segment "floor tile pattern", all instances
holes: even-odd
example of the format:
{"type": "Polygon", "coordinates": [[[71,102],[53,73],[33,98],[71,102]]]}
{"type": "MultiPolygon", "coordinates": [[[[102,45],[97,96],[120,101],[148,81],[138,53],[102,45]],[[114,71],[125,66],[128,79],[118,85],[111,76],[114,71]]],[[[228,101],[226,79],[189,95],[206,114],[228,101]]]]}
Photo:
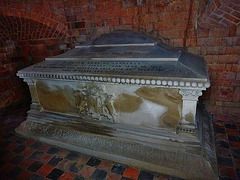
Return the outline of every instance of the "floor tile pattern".
{"type": "MultiPolygon", "coordinates": [[[[73,152],[55,147],[16,135],[14,129],[25,119],[27,110],[30,108],[28,103],[0,111],[0,178],[5,180],[12,179],[26,180],[30,179],[35,180],[51,179],[70,180],[81,180],[85,179],[100,180],[131,180],[135,179],[142,180],[177,180],[178,178],[171,177],[138,169],[114,162],[94,157],[91,157],[84,154],[73,152]]],[[[219,175],[220,179],[229,180],[240,179],[240,123],[231,123],[215,122],[214,127],[219,175]]]]}
{"type": "Polygon", "coordinates": [[[84,154],[73,152],[55,147],[16,135],[14,129],[25,119],[27,110],[29,109],[29,104],[23,104],[21,105],[0,111],[0,179],[8,180],[9,179],[26,180],[30,179],[35,180],[51,179],[56,180],[82,180],[86,179],[99,180],[130,180],[134,179],[145,180],[176,180],[179,178],[170,177],[152,172],[145,171],[114,162],[94,157],[91,157],[84,154]]]}
{"type": "Polygon", "coordinates": [[[237,179],[240,180],[240,123],[234,123],[224,122],[226,123],[220,122],[216,122],[213,124],[214,126],[215,135],[216,147],[218,164],[219,176],[220,179],[233,180],[237,179]]]}

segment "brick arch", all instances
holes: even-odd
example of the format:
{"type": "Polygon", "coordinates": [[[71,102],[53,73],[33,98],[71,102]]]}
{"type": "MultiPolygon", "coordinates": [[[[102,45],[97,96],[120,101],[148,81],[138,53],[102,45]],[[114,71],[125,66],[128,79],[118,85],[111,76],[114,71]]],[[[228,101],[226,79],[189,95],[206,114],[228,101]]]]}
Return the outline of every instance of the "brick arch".
{"type": "Polygon", "coordinates": [[[205,28],[212,27],[222,28],[235,27],[240,25],[240,1],[238,0],[208,0],[204,9],[198,21],[198,25],[205,28]]]}
{"type": "Polygon", "coordinates": [[[4,6],[0,6],[0,31],[2,35],[0,36],[0,40],[3,41],[7,40],[12,39],[16,41],[35,40],[47,38],[49,39],[54,38],[65,37],[67,30],[67,23],[65,17],[49,11],[46,7],[32,4],[30,5],[21,3],[21,8],[12,5],[4,6]]]}

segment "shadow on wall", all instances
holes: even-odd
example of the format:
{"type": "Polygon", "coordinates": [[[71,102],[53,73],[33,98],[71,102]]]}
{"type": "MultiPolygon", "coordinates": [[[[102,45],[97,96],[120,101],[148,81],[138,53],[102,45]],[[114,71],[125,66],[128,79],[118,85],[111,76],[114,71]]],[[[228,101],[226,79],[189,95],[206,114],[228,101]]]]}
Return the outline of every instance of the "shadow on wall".
{"type": "Polygon", "coordinates": [[[16,74],[18,70],[30,65],[32,63],[28,62],[27,62],[25,58],[20,56],[18,51],[20,51],[16,47],[15,43],[16,42],[8,40],[10,41],[6,41],[5,47],[0,47],[0,101],[0,109],[6,107],[10,106],[15,105],[22,102],[30,102],[31,99],[29,91],[27,84],[17,77],[16,74]]]}

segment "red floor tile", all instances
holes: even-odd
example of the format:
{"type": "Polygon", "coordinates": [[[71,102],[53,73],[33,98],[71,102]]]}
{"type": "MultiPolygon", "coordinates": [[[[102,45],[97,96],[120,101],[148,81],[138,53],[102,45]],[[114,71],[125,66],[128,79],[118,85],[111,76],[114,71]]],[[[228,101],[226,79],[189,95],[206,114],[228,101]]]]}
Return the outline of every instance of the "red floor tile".
{"type": "Polygon", "coordinates": [[[61,180],[73,180],[76,176],[76,175],[70,172],[66,172],[58,179],[61,180]]]}
{"type": "Polygon", "coordinates": [[[44,154],[37,159],[37,160],[43,163],[46,163],[54,156],[50,154],[44,154]]]}
{"type": "Polygon", "coordinates": [[[9,152],[1,159],[4,160],[6,162],[10,162],[13,158],[17,156],[17,154],[10,151],[11,152],[9,152]]]}
{"type": "MultiPolygon", "coordinates": [[[[20,137],[17,136],[13,136],[9,138],[9,140],[14,142],[15,141],[20,137]]],[[[2,129],[3,129],[3,128],[2,127],[2,129]]]]}
{"type": "Polygon", "coordinates": [[[18,166],[23,168],[27,168],[32,164],[34,163],[34,160],[30,159],[31,158],[27,158],[23,160],[18,166]]]}
{"type": "Polygon", "coordinates": [[[37,150],[39,151],[44,152],[45,152],[49,150],[51,146],[46,144],[41,145],[37,150]]]}
{"type": "Polygon", "coordinates": [[[111,171],[112,166],[115,164],[115,163],[111,161],[103,160],[98,166],[98,168],[106,171],[111,171]]]}
{"type": "Polygon", "coordinates": [[[224,124],[219,122],[220,123],[213,123],[213,126],[216,127],[224,128],[224,124]]]}
{"type": "Polygon", "coordinates": [[[121,180],[122,176],[118,174],[113,173],[109,173],[108,177],[105,179],[110,180],[121,180]]]}
{"type": "Polygon", "coordinates": [[[27,146],[28,146],[32,145],[35,141],[31,139],[29,139],[25,141],[21,144],[27,146]]]}
{"type": "Polygon", "coordinates": [[[11,151],[15,149],[18,145],[19,144],[12,143],[8,145],[5,149],[11,151]]]}
{"type": "Polygon", "coordinates": [[[77,161],[82,164],[86,164],[90,158],[91,157],[84,155],[80,155],[82,156],[78,157],[77,161]]]}
{"type": "Polygon", "coordinates": [[[61,170],[66,171],[68,171],[70,166],[71,166],[72,162],[66,159],[65,159],[61,161],[60,161],[58,165],[56,167],[61,170]]]}
{"type": "Polygon", "coordinates": [[[126,169],[125,170],[123,176],[131,179],[137,179],[140,172],[139,171],[139,170],[132,168],[128,168],[126,169]]]}
{"type": "Polygon", "coordinates": [[[27,170],[23,170],[17,177],[16,179],[19,180],[27,180],[31,179],[31,178],[33,174],[33,173],[27,170]]]}
{"type": "Polygon", "coordinates": [[[40,175],[45,176],[46,176],[55,168],[47,164],[44,165],[36,172],[40,175]]]}
{"type": "Polygon", "coordinates": [[[57,156],[64,158],[68,155],[69,151],[63,150],[58,151],[57,154],[56,152],[57,156]]]}
{"type": "Polygon", "coordinates": [[[239,130],[235,129],[226,129],[226,131],[228,135],[239,136],[239,130]]]}
{"type": "Polygon", "coordinates": [[[224,140],[228,141],[227,135],[225,134],[217,134],[216,137],[216,141],[220,141],[224,140]]]}
{"type": "Polygon", "coordinates": [[[12,170],[12,169],[16,166],[10,163],[7,163],[1,167],[0,170],[0,174],[6,174],[12,170]]]}
{"type": "Polygon", "coordinates": [[[35,151],[34,149],[30,148],[27,147],[27,148],[20,153],[22,155],[26,157],[27,157],[35,151]]]}
{"type": "Polygon", "coordinates": [[[96,168],[85,165],[81,170],[80,173],[84,178],[89,178],[96,169],[96,168]]]}
{"type": "Polygon", "coordinates": [[[229,142],[230,146],[233,148],[235,148],[240,149],[240,142],[229,142]]]}
{"type": "Polygon", "coordinates": [[[236,168],[237,166],[239,169],[240,165],[240,159],[234,159],[233,157],[233,161],[236,168]]]}
{"type": "Polygon", "coordinates": [[[228,148],[218,148],[218,151],[219,155],[230,157],[233,156],[231,154],[231,150],[228,148]]]}
{"type": "Polygon", "coordinates": [[[225,177],[235,178],[236,176],[236,174],[234,168],[225,166],[221,166],[219,170],[219,172],[220,176],[225,177]]]}

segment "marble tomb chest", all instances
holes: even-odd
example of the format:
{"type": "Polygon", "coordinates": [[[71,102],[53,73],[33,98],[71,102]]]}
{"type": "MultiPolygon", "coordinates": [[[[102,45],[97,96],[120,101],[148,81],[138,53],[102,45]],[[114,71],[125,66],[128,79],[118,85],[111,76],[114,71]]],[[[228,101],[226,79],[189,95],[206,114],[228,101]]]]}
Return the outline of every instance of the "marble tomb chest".
{"type": "Polygon", "coordinates": [[[58,146],[80,152],[130,165],[149,170],[188,179],[212,179],[216,178],[214,171],[215,155],[213,144],[211,124],[205,122],[197,114],[197,107],[198,97],[202,95],[202,91],[210,86],[205,64],[203,58],[194,55],[165,45],[156,40],[141,34],[129,31],[116,31],[79,46],[61,55],[49,58],[44,61],[19,71],[17,75],[28,83],[32,98],[32,104],[26,120],[15,130],[19,134],[58,146]]]}

